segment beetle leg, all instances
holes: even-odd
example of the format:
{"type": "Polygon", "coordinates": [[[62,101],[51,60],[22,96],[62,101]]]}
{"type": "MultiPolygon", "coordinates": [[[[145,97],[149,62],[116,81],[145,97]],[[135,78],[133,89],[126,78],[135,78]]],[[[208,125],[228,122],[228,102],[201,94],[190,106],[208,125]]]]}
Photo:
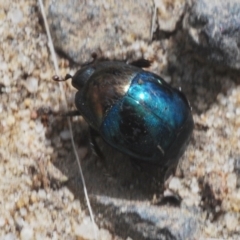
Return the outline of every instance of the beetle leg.
{"type": "Polygon", "coordinates": [[[177,164],[173,164],[167,167],[166,168],[164,176],[164,182],[167,182],[168,180],[170,181],[175,174],[176,170],[178,165],[177,164]]]}
{"type": "Polygon", "coordinates": [[[62,114],[63,117],[68,117],[81,116],[81,113],[77,110],[73,110],[75,111],[69,111],[66,113],[62,114]]]}
{"type": "Polygon", "coordinates": [[[96,138],[97,137],[99,137],[100,136],[98,132],[92,128],[90,126],[89,129],[89,137],[91,146],[97,156],[102,160],[104,160],[104,156],[97,143],[96,138]]]}
{"type": "Polygon", "coordinates": [[[135,61],[129,63],[129,65],[135,66],[141,68],[147,68],[151,66],[152,62],[149,60],[142,58],[140,59],[139,59],[135,61]]]}

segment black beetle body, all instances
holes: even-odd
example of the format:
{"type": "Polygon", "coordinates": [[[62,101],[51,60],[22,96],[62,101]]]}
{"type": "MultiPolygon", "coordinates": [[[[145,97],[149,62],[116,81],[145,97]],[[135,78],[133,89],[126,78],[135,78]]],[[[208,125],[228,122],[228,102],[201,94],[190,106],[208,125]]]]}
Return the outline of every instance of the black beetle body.
{"type": "Polygon", "coordinates": [[[187,100],[182,92],[173,88],[168,84],[159,76],[135,66],[129,65],[125,63],[116,61],[104,61],[102,62],[94,62],[81,68],[72,78],[72,84],[78,91],[75,97],[75,103],[77,108],[85,119],[89,124],[91,128],[95,129],[107,143],[119,151],[137,159],[164,166],[170,166],[177,163],[179,158],[183,153],[189,141],[194,125],[190,107],[187,100]]]}

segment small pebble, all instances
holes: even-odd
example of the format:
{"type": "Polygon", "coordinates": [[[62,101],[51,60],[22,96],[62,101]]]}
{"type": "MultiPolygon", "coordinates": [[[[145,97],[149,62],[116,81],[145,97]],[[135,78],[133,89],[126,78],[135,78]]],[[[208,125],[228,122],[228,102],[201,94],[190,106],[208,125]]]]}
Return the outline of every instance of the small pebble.
{"type": "Polygon", "coordinates": [[[25,209],[24,207],[20,209],[20,213],[22,217],[23,217],[27,216],[27,212],[28,213],[26,209],[26,207],[25,209]]]}
{"type": "Polygon", "coordinates": [[[45,190],[41,189],[38,191],[38,197],[41,199],[46,199],[47,195],[45,190]]]}
{"type": "MultiPolygon", "coordinates": [[[[76,225],[74,228],[74,232],[76,236],[84,239],[93,240],[95,239],[94,230],[94,226],[90,219],[89,218],[85,218],[81,225],[76,225]]],[[[99,232],[99,230],[97,226],[95,228],[96,233],[98,234],[99,232]]]]}
{"type": "Polygon", "coordinates": [[[199,190],[199,186],[196,178],[193,178],[191,184],[191,191],[194,193],[198,193],[200,189],[199,190]]]}
{"type": "Polygon", "coordinates": [[[14,125],[15,123],[15,119],[13,115],[9,115],[7,118],[7,125],[10,126],[14,125]]]}
{"type": "Polygon", "coordinates": [[[32,104],[32,100],[30,98],[26,98],[24,101],[24,104],[27,108],[31,106],[32,104]]]}
{"type": "Polygon", "coordinates": [[[6,224],[6,220],[2,217],[0,217],[0,227],[2,227],[6,224]]]}
{"type": "Polygon", "coordinates": [[[65,130],[61,132],[60,131],[60,135],[61,139],[65,140],[69,140],[71,137],[70,131],[69,130],[65,130]]]}
{"type": "Polygon", "coordinates": [[[23,14],[21,10],[19,9],[12,9],[8,12],[8,16],[11,20],[13,24],[17,24],[21,22],[23,19],[23,14]]]}
{"type": "Polygon", "coordinates": [[[236,174],[232,173],[228,174],[228,175],[226,180],[228,189],[231,190],[229,189],[234,190],[236,188],[237,182],[237,178],[236,174]]]}
{"type": "Polygon", "coordinates": [[[7,234],[0,239],[2,240],[16,240],[17,238],[13,233],[9,233],[7,234]]]}
{"type": "Polygon", "coordinates": [[[224,217],[227,229],[232,232],[233,231],[235,230],[238,225],[238,221],[237,216],[233,213],[229,213],[231,212],[227,213],[226,213],[224,217]]]}
{"type": "Polygon", "coordinates": [[[169,185],[169,189],[171,189],[171,190],[176,192],[176,191],[181,189],[182,187],[181,183],[179,179],[180,178],[174,177],[170,180],[169,185]]]}
{"type": "Polygon", "coordinates": [[[31,77],[27,78],[27,79],[24,85],[25,85],[25,86],[30,93],[36,93],[38,90],[38,79],[34,77],[31,77]]]}
{"type": "Polygon", "coordinates": [[[34,238],[34,234],[33,229],[29,226],[25,226],[21,231],[20,235],[20,239],[23,240],[33,240],[34,238]]]}

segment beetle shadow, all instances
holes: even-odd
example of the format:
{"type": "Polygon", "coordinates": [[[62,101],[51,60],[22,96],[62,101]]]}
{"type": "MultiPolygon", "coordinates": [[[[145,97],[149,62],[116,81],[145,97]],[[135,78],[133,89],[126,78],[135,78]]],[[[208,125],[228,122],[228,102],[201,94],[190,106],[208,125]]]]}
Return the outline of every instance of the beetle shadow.
{"type": "MultiPolygon", "coordinates": [[[[78,154],[80,157],[81,165],[89,195],[95,196],[98,195],[121,199],[140,201],[152,200],[153,195],[161,195],[164,189],[163,185],[165,173],[165,169],[152,165],[134,162],[127,156],[117,151],[111,147],[102,140],[98,139],[99,146],[104,155],[104,160],[100,159],[92,150],[88,135],[88,128],[86,122],[81,118],[71,123],[72,125],[74,139],[78,154]]],[[[62,181],[56,178],[57,173],[49,176],[51,187],[56,188],[60,188],[64,186],[68,187],[77,199],[78,198],[84,203],[83,187],[75,155],[69,139],[62,139],[60,136],[68,129],[66,117],[54,117],[50,127],[48,127],[46,136],[50,141],[54,150],[54,155],[52,162],[56,168],[64,175],[66,176],[66,180],[62,181]]]]}

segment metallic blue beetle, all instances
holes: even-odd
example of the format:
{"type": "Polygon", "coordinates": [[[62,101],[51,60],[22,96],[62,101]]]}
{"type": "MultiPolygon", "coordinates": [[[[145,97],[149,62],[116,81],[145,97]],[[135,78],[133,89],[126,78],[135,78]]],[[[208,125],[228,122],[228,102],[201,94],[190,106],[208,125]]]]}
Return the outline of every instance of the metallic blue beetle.
{"type": "Polygon", "coordinates": [[[117,61],[94,62],[83,67],[72,77],[69,75],[65,78],[72,78],[72,84],[78,91],[75,97],[75,103],[77,108],[91,127],[100,134],[103,139],[110,145],[121,152],[130,156],[133,158],[164,166],[169,166],[177,164],[178,160],[183,153],[186,147],[192,133],[194,124],[189,104],[183,93],[167,84],[161,77],[155,74],[144,70],[136,66],[117,61]]]}

